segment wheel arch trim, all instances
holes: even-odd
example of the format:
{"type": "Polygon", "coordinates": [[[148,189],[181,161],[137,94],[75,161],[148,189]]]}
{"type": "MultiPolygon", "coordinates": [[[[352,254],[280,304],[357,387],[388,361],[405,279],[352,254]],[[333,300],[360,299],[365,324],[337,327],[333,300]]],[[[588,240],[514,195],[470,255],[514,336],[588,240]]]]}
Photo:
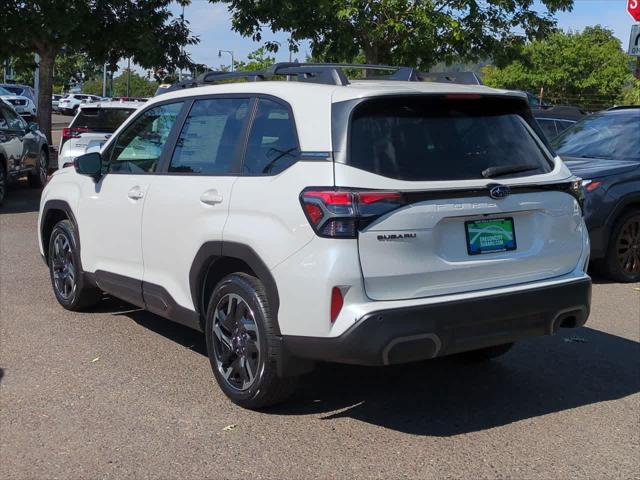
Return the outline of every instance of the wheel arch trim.
{"type": "Polygon", "coordinates": [[[189,273],[190,291],[195,310],[203,319],[206,314],[201,308],[207,276],[217,261],[227,258],[240,260],[247,264],[264,285],[268,296],[270,307],[275,322],[276,334],[280,336],[280,330],[277,318],[279,307],[279,296],[277,286],[273,275],[259,255],[248,245],[236,242],[210,241],[203,244],[194,257],[189,273]]]}
{"type": "MultiPolygon", "coordinates": [[[[76,235],[78,235],[78,225],[72,209],[68,203],[63,200],[53,199],[48,201],[43,205],[40,217],[39,234],[43,248],[45,264],[48,260],[48,244],[45,240],[44,234],[45,234],[46,219],[50,211],[54,210],[63,211],[67,217],[72,223],[76,231],[76,235]]],[[[78,244],[76,246],[80,255],[80,242],[78,237],[76,240],[78,244]]]]}

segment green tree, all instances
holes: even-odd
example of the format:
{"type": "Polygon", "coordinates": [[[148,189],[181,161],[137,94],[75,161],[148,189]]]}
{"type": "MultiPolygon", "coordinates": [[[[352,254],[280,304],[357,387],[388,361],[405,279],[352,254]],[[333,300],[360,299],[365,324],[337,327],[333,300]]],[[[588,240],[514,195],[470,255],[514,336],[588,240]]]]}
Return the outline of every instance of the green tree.
{"type": "MultiPolygon", "coordinates": [[[[51,141],[51,99],[55,62],[63,48],[86,56],[98,65],[108,62],[114,70],[119,58],[128,57],[144,68],[163,67],[173,70],[177,67],[189,67],[190,59],[184,51],[184,45],[196,43],[197,39],[189,34],[188,22],[172,16],[168,9],[171,0],[65,0],[4,0],[0,13],[0,30],[2,34],[0,45],[0,58],[7,58],[17,52],[35,52],[40,56],[39,75],[38,121],[51,141]]],[[[186,4],[190,0],[179,0],[186,4]]]]}
{"type": "Polygon", "coordinates": [[[629,79],[628,57],[622,50],[620,41],[614,36],[612,31],[599,26],[585,28],[582,32],[556,32],[543,40],[531,42],[523,47],[517,59],[504,67],[488,66],[483,69],[483,79],[486,84],[494,87],[532,91],[537,93],[543,87],[547,98],[555,102],[578,104],[590,110],[597,110],[611,105],[619,96],[625,83],[629,79]]]}
{"type": "MultiPolygon", "coordinates": [[[[261,41],[263,28],[290,33],[290,48],[296,52],[298,41],[310,39],[314,58],[330,61],[351,60],[362,52],[367,63],[406,64],[426,69],[439,61],[450,61],[455,59],[474,60],[491,56],[498,60],[505,58],[528,39],[542,38],[555,28],[554,12],[571,10],[574,0],[540,0],[548,12],[540,14],[533,10],[533,0],[281,0],[209,0],[213,3],[227,4],[232,17],[233,28],[243,35],[250,36],[256,41],[261,41]]],[[[279,44],[269,41],[266,45],[270,51],[277,51],[279,44]]]]}
{"type": "Polygon", "coordinates": [[[622,105],[640,105],[640,80],[634,79],[630,80],[630,84],[623,89],[620,99],[618,103],[622,105]]]}
{"type": "Polygon", "coordinates": [[[267,47],[263,46],[247,55],[247,62],[239,61],[234,62],[236,70],[253,71],[258,70],[262,70],[267,68],[275,63],[275,57],[267,55],[267,47]]]}
{"type": "MultiPolygon", "coordinates": [[[[128,70],[124,69],[118,76],[113,78],[113,87],[112,96],[150,97],[153,96],[159,84],[144,77],[132,71],[130,78],[129,94],[127,96],[127,74],[128,70]]],[[[98,95],[102,95],[102,79],[95,78],[84,82],[82,86],[83,93],[98,95]]]]}

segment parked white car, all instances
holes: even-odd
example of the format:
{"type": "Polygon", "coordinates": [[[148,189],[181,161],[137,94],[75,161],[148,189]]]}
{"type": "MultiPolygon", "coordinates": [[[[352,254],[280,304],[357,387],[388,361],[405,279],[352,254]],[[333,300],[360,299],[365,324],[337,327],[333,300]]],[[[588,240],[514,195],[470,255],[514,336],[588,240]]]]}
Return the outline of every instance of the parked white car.
{"type": "Polygon", "coordinates": [[[52,109],[54,112],[58,112],[59,110],[59,103],[61,99],[62,101],[63,96],[58,94],[53,94],[52,97],[52,109]]]}
{"type": "Polygon", "coordinates": [[[88,151],[98,150],[117,129],[141,104],[134,102],[99,102],[80,105],[77,113],[67,128],[63,128],[58,151],[58,169],[73,166],[74,159],[88,151]]]}
{"type": "Polygon", "coordinates": [[[0,98],[11,105],[19,115],[31,119],[36,118],[37,110],[35,104],[29,97],[16,94],[0,86],[0,98]]]}
{"type": "Polygon", "coordinates": [[[96,102],[100,100],[100,97],[95,95],[81,94],[68,94],[58,102],[58,109],[60,113],[70,115],[75,115],[80,105],[93,102],[96,102]]]}
{"type": "MultiPolygon", "coordinates": [[[[375,79],[350,81],[336,65],[283,64],[259,74],[264,81],[274,74],[299,80],[206,84],[255,74],[206,74],[195,87],[165,93],[147,102],[119,128],[100,150],[75,159],[75,167],[56,171],[42,194],[39,218],[39,249],[49,268],[54,295],[63,307],[75,311],[97,304],[105,292],[204,333],[214,377],[231,401],[248,408],[260,408],[280,401],[293,391],[296,376],[309,371],[317,360],[370,365],[396,364],[463,352],[473,358],[484,360],[506,353],[515,341],[584,325],[589,314],[591,281],[587,273],[589,239],[582,216],[582,184],[547,147],[523,94],[480,86],[375,79]]],[[[412,69],[399,69],[390,78],[417,78],[412,69]]]]}

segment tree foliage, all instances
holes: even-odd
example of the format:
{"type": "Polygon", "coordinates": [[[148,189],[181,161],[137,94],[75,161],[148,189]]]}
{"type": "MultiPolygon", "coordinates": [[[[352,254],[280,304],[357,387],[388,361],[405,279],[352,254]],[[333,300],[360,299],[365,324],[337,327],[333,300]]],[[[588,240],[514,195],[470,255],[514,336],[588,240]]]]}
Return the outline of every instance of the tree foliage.
{"type": "MultiPolygon", "coordinates": [[[[135,97],[152,97],[160,84],[136,73],[132,71],[129,80],[129,92],[128,96],[135,97]]],[[[113,78],[113,89],[110,96],[127,96],[128,69],[125,68],[118,76],[113,78]]],[[[98,95],[102,96],[102,78],[96,78],[85,82],[84,81],[82,89],[83,93],[98,95]]]]}
{"type": "MultiPolygon", "coordinates": [[[[474,60],[491,56],[500,62],[527,40],[542,38],[555,28],[554,12],[572,9],[573,0],[540,0],[548,10],[542,15],[533,9],[534,0],[280,0],[209,0],[213,3],[226,3],[232,15],[232,27],[242,35],[250,36],[256,41],[261,41],[263,28],[290,33],[290,47],[296,52],[298,41],[310,39],[314,57],[330,61],[352,60],[361,52],[368,63],[406,64],[426,69],[439,61],[450,61],[455,59],[474,60]]],[[[279,44],[271,42],[266,44],[271,51],[277,51],[279,44]]]]}
{"type": "Polygon", "coordinates": [[[581,105],[590,110],[594,110],[610,106],[620,94],[630,75],[628,65],[628,57],[622,50],[620,41],[614,36],[612,31],[599,26],[585,28],[582,32],[554,33],[544,40],[531,42],[522,48],[517,60],[501,68],[493,66],[485,67],[483,80],[488,85],[503,88],[525,90],[537,92],[544,87],[545,96],[559,103],[569,103],[581,105]]]}
{"type": "MultiPolygon", "coordinates": [[[[119,58],[128,57],[144,68],[162,67],[173,69],[180,66],[187,67],[190,63],[189,56],[184,51],[183,46],[197,42],[189,33],[188,23],[179,18],[173,17],[168,8],[172,0],[29,0],[4,0],[0,13],[0,30],[2,34],[0,45],[0,58],[35,52],[40,56],[39,80],[38,119],[41,126],[50,138],[50,102],[52,90],[54,64],[63,49],[85,55],[93,64],[101,65],[107,61],[114,71],[119,58]]],[[[190,0],[180,0],[182,4],[190,0]]]]}
{"type": "Polygon", "coordinates": [[[275,57],[269,55],[265,46],[263,46],[247,55],[247,61],[236,61],[235,66],[236,70],[247,71],[264,70],[275,63],[275,57]]]}

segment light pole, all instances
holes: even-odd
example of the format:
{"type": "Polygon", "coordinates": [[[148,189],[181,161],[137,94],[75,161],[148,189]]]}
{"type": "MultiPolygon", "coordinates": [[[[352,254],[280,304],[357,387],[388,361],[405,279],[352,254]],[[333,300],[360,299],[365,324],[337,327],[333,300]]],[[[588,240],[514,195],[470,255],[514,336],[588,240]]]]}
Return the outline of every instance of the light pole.
{"type": "Polygon", "coordinates": [[[225,53],[230,54],[231,58],[231,72],[234,72],[234,52],[230,50],[219,50],[218,55],[219,59],[220,58],[222,57],[222,53],[225,53]]]}

